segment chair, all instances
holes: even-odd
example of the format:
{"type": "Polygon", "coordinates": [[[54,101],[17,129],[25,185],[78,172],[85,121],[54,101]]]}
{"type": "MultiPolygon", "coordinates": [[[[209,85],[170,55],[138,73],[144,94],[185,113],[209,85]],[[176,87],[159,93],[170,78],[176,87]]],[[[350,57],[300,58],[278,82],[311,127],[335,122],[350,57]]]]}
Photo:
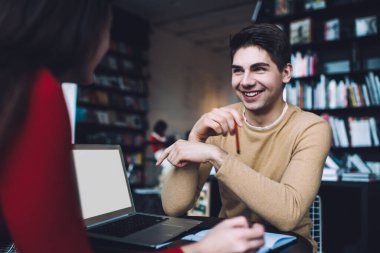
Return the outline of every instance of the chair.
{"type": "Polygon", "coordinates": [[[321,198],[318,194],[315,199],[310,208],[310,217],[312,221],[311,234],[312,239],[316,241],[318,246],[317,251],[318,253],[322,253],[322,207],[321,198]]]}

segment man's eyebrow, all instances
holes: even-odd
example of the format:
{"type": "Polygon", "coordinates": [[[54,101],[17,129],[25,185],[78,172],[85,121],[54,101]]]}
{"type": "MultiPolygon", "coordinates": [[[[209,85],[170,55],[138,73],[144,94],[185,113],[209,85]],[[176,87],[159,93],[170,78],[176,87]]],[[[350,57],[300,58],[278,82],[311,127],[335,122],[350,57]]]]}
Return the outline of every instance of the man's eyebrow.
{"type": "Polygon", "coordinates": [[[261,62],[253,64],[249,67],[253,68],[260,67],[267,67],[271,66],[267,63],[261,62]]]}
{"type": "MultiPolygon", "coordinates": [[[[250,66],[251,68],[262,67],[267,67],[271,66],[267,63],[261,62],[257,63],[255,63],[250,66]]],[[[231,68],[242,68],[242,66],[236,65],[231,65],[231,68]]]]}

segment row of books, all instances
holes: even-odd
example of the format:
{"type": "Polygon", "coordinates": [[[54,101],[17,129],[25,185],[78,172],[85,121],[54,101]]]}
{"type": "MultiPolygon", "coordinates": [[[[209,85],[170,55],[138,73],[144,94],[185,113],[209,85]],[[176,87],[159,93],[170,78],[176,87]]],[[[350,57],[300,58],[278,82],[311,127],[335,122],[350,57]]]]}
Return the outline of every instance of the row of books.
{"type": "Polygon", "coordinates": [[[322,176],[322,181],[345,181],[366,182],[380,180],[380,161],[365,161],[357,154],[345,155],[344,159],[340,160],[330,154],[327,158],[325,164],[322,176]]]}
{"type": "Polygon", "coordinates": [[[128,110],[147,111],[148,107],[146,98],[140,97],[135,97],[126,95],[122,95],[113,93],[109,93],[105,91],[98,90],[80,89],[78,95],[78,101],[84,103],[88,103],[96,105],[109,106],[115,106],[119,108],[128,110]]]}
{"type": "Polygon", "coordinates": [[[100,68],[108,69],[114,71],[132,74],[141,76],[145,77],[149,75],[149,72],[147,66],[146,66],[140,62],[135,61],[115,55],[107,54],[102,60],[99,65],[100,68]]]}
{"type": "Polygon", "coordinates": [[[129,153],[128,151],[125,156],[125,160],[128,164],[138,165],[138,166],[143,164],[143,159],[144,155],[143,152],[129,153]]]}
{"type": "Polygon", "coordinates": [[[127,76],[123,75],[96,75],[95,78],[95,85],[98,85],[103,87],[119,89],[123,91],[127,91],[132,92],[143,94],[146,93],[146,88],[142,79],[136,79],[128,78],[127,76]]]}
{"type": "MultiPolygon", "coordinates": [[[[297,0],[275,0],[274,3],[274,12],[275,16],[280,16],[292,14],[295,12],[296,6],[297,0]]],[[[304,0],[303,2],[304,10],[308,11],[312,10],[325,9],[327,5],[326,0],[304,0]]]]}
{"type": "MultiPolygon", "coordinates": [[[[337,18],[326,20],[323,24],[324,31],[323,32],[323,37],[325,41],[339,40],[341,37],[341,26],[347,25],[354,27],[354,31],[350,32],[352,34],[346,35],[349,37],[362,37],[374,35],[378,34],[377,19],[377,15],[371,15],[369,16],[365,16],[357,17],[353,20],[342,25],[339,19],[337,18]]],[[[307,17],[307,18],[297,20],[290,22],[289,27],[289,36],[291,45],[302,44],[307,44],[312,42],[312,39],[318,38],[322,36],[316,36],[317,34],[312,33],[318,33],[317,28],[312,27],[313,21],[312,23],[311,18],[307,17]]]]}
{"type": "Polygon", "coordinates": [[[314,76],[316,72],[317,62],[317,57],[315,53],[311,52],[307,52],[306,54],[303,54],[299,51],[297,51],[291,55],[291,63],[293,67],[293,71],[292,76],[296,78],[312,76],[314,76]]]}
{"type": "MultiPolygon", "coordinates": [[[[355,34],[354,32],[355,37],[362,37],[376,34],[378,33],[377,20],[377,16],[373,15],[372,16],[368,16],[360,17],[355,18],[355,22],[354,26],[355,34]]],[[[341,28],[345,24],[341,24],[341,20],[337,18],[333,18],[335,19],[327,20],[324,24],[324,39],[327,41],[335,40],[339,40],[341,37],[341,28]]]]}
{"type": "Polygon", "coordinates": [[[380,146],[378,127],[375,117],[348,117],[347,121],[341,118],[335,117],[327,114],[323,114],[322,117],[329,122],[332,129],[333,135],[333,147],[365,147],[380,146]]]}
{"type": "Polygon", "coordinates": [[[81,123],[92,123],[101,125],[112,126],[123,127],[135,129],[143,129],[144,125],[144,121],[141,115],[120,113],[114,111],[98,110],[94,110],[82,107],[78,107],[76,115],[76,122],[81,123]]]}
{"type": "Polygon", "coordinates": [[[143,158],[144,156],[142,152],[133,153],[133,154],[127,152],[124,159],[125,159],[127,170],[126,172],[129,180],[130,184],[142,184],[143,182],[143,176],[144,178],[143,170],[139,166],[143,165],[143,158]]]}
{"type": "Polygon", "coordinates": [[[113,52],[117,52],[117,53],[125,55],[132,58],[136,58],[144,60],[148,59],[147,58],[147,53],[144,51],[136,49],[133,48],[126,43],[125,42],[112,40],[110,43],[110,50],[113,52]]]}
{"type": "Polygon", "coordinates": [[[316,83],[298,80],[285,86],[284,95],[287,101],[300,107],[308,110],[317,109],[331,109],[353,107],[367,107],[375,105],[380,105],[380,83],[379,76],[374,74],[373,72],[369,72],[365,77],[365,83],[360,84],[347,78],[337,81],[333,79],[328,80],[325,75],[320,75],[320,80],[316,83]]]}
{"type": "Polygon", "coordinates": [[[112,50],[112,51],[127,55],[133,55],[133,51],[134,52],[131,47],[124,42],[113,40],[111,40],[110,45],[110,50],[112,50]]]}
{"type": "Polygon", "coordinates": [[[142,147],[145,143],[143,134],[118,133],[107,131],[100,131],[98,132],[90,132],[86,133],[86,140],[85,138],[86,143],[103,144],[116,144],[129,147],[134,148],[142,147]]]}

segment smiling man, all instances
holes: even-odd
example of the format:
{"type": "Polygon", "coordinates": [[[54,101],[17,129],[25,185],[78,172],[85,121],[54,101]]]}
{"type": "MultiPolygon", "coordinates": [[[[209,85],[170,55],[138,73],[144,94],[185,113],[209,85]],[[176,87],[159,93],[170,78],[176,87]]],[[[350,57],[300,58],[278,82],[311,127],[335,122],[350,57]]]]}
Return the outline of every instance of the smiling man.
{"type": "Polygon", "coordinates": [[[158,161],[160,164],[166,157],[175,167],[168,173],[162,193],[163,208],[168,215],[182,215],[193,206],[210,172],[211,168],[215,166],[222,202],[220,217],[231,217],[244,214],[249,220],[272,225],[283,231],[292,231],[310,240],[316,252],[316,244],[310,237],[311,222],[308,210],[318,191],[324,162],[330,147],[331,131],[326,121],[315,115],[285,102],[282,97],[283,88],[291,79],[292,67],[290,63],[290,47],[288,39],[284,32],[274,25],[268,24],[256,24],[242,30],[233,37],[230,42],[232,65],[232,87],[242,102],[216,109],[203,115],[192,128],[188,141],[181,140],[166,149],[158,161]],[[240,153],[236,153],[235,133],[239,133],[240,153]]]}

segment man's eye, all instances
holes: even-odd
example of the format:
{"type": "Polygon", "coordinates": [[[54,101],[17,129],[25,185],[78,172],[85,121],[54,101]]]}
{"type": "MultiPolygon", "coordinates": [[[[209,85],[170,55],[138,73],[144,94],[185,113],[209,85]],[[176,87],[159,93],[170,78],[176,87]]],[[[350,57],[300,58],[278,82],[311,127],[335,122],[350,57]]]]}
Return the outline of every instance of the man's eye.
{"type": "Polygon", "coordinates": [[[241,73],[244,71],[242,69],[234,68],[232,69],[232,73],[241,73]]]}
{"type": "Polygon", "coordinates": [[[252,69],[254,70],[252,71],[259,72],[265,72],[267,69],[264,67],[256,67],[252,69]]]}

